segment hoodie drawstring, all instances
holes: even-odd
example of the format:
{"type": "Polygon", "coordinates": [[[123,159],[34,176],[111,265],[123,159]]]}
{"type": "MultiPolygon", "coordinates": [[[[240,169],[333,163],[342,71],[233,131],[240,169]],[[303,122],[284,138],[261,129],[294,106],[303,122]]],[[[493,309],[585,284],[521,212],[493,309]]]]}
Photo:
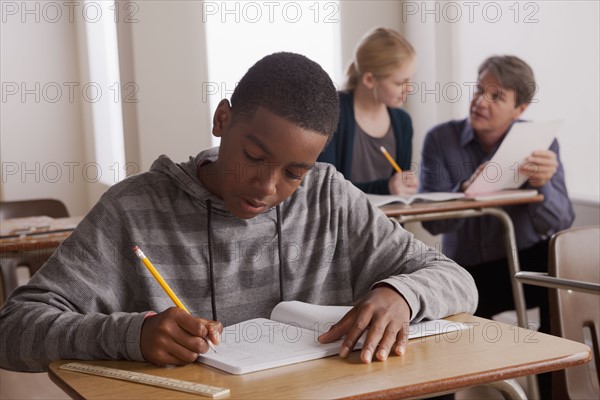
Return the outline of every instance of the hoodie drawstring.
{"type": "Polygon", "coordinates": [[[207,218],[208,240],[209,256],[209,273],[210,285],[211,297],[212,315],[212,319],[217,322],[217,316],[215,296],[214,271],[213,265],[212,248],[212,228],[211,224],[212,208],[212,204],[211,200],[206,200],[207,210],[208,213],[207,218]]]}
{"type": "Polygon", "coordinates": [[[281,217],[280,208],[278,204],[276,207],[277,221],[276,225],[277,229],[278,243],[279,268],[279,278],[280,298],[280,302],[284,301],[283,290],[284,275],[283,264],[282,239],[281,226],[281,217]]]}
{"type": "MultiPolygon", "coordinates": [[[[217,317],[216,303],[215,296],[216,292],[214,280],[214,274],[212,250],[212,201],[208,199],[206,200],[207,210],[207,220],[209,260],[209,273],[211,297],[212,319],[216,321],[217,317]]],[[[282,235],[281,230],[281,216],[280,207],[278,204],[276,207],[277,220],[276,225],[278,239],[279,273],[279,283],[280,301],[284,301],[284,295],[283,284],[284,280],[283,269],[282,235]]]]}

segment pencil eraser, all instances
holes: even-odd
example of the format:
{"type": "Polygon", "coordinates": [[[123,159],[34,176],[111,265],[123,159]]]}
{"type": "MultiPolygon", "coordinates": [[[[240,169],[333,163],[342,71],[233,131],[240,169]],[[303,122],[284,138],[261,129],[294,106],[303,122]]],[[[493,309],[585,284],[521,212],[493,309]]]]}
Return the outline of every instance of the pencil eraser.
{"type": "Polygon", "coordinates": [[[133,248],[134,252],[136,252],[140,249],[139,248],[137,245],[133,248]]]}

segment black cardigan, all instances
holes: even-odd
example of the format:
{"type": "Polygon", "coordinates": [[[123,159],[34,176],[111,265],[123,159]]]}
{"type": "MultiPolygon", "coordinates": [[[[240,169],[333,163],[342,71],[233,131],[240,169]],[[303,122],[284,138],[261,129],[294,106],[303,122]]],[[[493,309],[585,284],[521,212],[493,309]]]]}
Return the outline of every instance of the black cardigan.
{"type": "MultiPolygon", "coordinates": [[[[351,174],[356,123],[354,118],[353,99],[353,93],[339,92],[340,108],[340,114],[337,129],[329,143],[320,155],[317,161],[331,163],[348,179],[351,174]]],[[[402,170],[410,170],[411,166],[413,129],[410,117],[404,110],[388,108],[396,143],[396,161],[402,170]]],[[[389,194],[388,179],[381,179],[369,182],[354,183],[358,188],[367,193],[384,194],[389,194]]]]}

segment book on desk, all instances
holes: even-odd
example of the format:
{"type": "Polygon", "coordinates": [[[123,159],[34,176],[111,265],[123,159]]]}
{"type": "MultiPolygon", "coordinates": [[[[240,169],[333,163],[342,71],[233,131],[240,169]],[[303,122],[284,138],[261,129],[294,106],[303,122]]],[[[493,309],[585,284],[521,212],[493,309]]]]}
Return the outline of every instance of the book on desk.
{"type": "MultiPolygon", "coordinates": [[[[269,319],[261,318],[252,319],[226,327],[221,335],[221,342],[217,347],[217,353],[208,352],[199,356],[198,362],[238,375],[336,355],[342,343],[342,339],[331,343],[323,344],[318,342],[317,338],[345,315],[353,307],[347,306],[329,306],[310,304],[297,301],[286,301],[278,304],[273,310],[269,319]]],[[[466,324],[444,320],[433,320],[409,325],[408,330],[409,339],[457,331],[468,328],[466,324]]],[[[357,343],[355,349],[361,349],[365,335],[357,343]]]]}
{"type": "Polygon", "coordinates": [[[485,193],[440,192],[421,193],[409,196],[366,194],[373,205],[380,207],[384,205],[395,203],[402,203],[408,205],[419,202],[438,202],[458,200],[474,200],[478,201],[507,199],[532,197],[538,194],[537,190],[534,189],[518,190],[504,190],[485,193]]]}

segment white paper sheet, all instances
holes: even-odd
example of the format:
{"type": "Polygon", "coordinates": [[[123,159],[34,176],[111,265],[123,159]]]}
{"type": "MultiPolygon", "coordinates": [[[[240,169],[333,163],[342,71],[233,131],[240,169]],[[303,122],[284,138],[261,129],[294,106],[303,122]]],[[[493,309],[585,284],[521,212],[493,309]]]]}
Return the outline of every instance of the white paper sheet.
{"type": "Polygon", "coordinates": [[[562,121],[555,120],[540,122],[523,122],[515,123],[490,161],[481,173],[468,188],[465,193],[471,195],[509,189],[519,188],[529,177],[519,171],[519,167],[526,163],[526,158],[535,150],[548,149],[552,143],[562,121]]]}

